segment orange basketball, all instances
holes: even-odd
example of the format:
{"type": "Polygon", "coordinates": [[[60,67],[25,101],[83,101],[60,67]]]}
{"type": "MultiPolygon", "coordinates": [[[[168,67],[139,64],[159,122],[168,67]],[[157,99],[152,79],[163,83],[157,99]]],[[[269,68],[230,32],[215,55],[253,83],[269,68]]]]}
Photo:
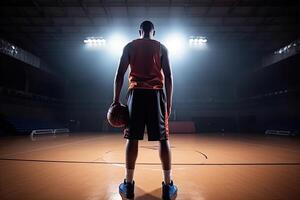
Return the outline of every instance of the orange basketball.
{"type": "Polygon", "coordinates": [[[109,108],[107,114],[107,119],[110,125],[114,127],[124,127],[128,121],[129,117],[128,107],[122,104],[118,103],[116,104],[112,104],[109,108]]]}

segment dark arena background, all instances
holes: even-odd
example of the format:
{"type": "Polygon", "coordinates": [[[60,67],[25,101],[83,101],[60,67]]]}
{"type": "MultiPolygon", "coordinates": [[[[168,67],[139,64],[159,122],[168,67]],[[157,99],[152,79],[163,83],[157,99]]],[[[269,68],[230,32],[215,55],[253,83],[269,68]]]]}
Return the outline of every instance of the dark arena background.
{"type": "MultiPolygon", "coordinates": [[[[129,42],[139,37],[139,25],[144,20],[150,20],[154,23],[156,32],[155,38],[168,47],[174,81],[174,92],[172,112],[169,120],[173,167],[172,176],[178,188],[177,200],[295,200],[300,198],[300,94],[300,7],[298,1],[268,0],[113,0],[1,0],[0,5],[0,192],[0,200],[68,200],[119,200],[118,185],[123,181],[125,164],[123,130],[109,125],[105,116],[112,101],[114,78],[123,47],[129,42]]],[[[139,153],[135,174],[136,200],[160,200],[162,175],[157,142],[148,142],[146,137],[139,145],[139,153]]],[[[128,81],[125,75],[121,101],[125,104],[128,81]]]]}

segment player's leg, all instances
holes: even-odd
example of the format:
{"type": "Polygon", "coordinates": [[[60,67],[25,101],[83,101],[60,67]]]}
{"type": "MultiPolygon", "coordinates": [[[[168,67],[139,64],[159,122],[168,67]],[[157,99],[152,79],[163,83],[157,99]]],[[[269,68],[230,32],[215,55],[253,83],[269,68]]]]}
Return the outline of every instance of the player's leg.
{"type": "Polygon", "coordinates": [[[175,199],[177,195],[177,188],[173,183],[171,175],[172,171],[171,170],[171,152],[170,145],[168,140],[162,140],[158,143],[160,144],[159,152],[163,170],[163,174],[162,193],[162,199],[164,200],[168,200],[175,199]]]}
{"type": "Polygon", "coordinates": [[[135,166],[136,161],[138,154],[138,140],[135,140],[127,139],[126,148],[126,172],[125,177],[126,175],[126,182],[130,182],[131,183],[133,182],[133,178],[135,166]]]}
{"type": "Polygon", "coordinates": [[[126,154],[125,152],[126,162],[125,177],[124,182],[120,184],[119,189],[121,196],[129,199],[134,198],[134,185],[135,183],[133,179],[136,161],[138,153],[138,140],[142,140],[144,132],[145,124],[145,112],[143,102],[143,98],[144,100],[143,94],[139,91],[133,90],[129,90],[127,97],[127,104],[129,112],[129,121],[125,130],[124,131],[124,138],[127,138],[126,145],[126,154]]]}
{"type": "Polygon", "coordinates": [[[134,186],[135,182],[133,180],[135,165],[138,153],[138,140],[128,139],[127,138],[126,147],[126,154],[125,152],[126,162],[125,177],[124,182],[120,184],[119,189],[119,191],[122,197],[130,199],[134,198],[134,186]]]}
{"type": "Polygon", "coordinates": [[[132,90],[128,92],[127,99],[127,103],[129,114],[129,121],[125,130],[124,131],[124,137],[127,139],[126,144],[126,155],[125,153],[126,161],[126,178],[127,182],[132,182],[133,180],[133,172],[135,168],[135,163],[137,158],[138,152],[138,140],[142,140],[143,138],[144,131],[145,125],[145,115],[143,102],[144,100],[143,94],[140,90],[136,91],[137,90],[132,90]]]}
{"type": "Polygon", "coordinates": [[[163,171],[163,173],[164,183],[169,184],[171,183],[171,152],[169,142],[168,140],[163,140],[159,142],[159,153],[162,165],[163,171]]]}
{"type": "Polygon", "coordinates": [[[149,95],[147,99],[147,103],[148,113],[146,122],[148,135],[148,140],[153,141],[159,141],[159,152],[163,170],[164,180],[162,184],[162,199],[167,200],[175,198],[177,194],[177,187],[173,183],[171,176],[171,152],[169,142],[168,140],[169,136],[168,119],[166,111],[166,107],[165,96],[163,90],[156,90],[152,91],[149,91],[149,95]]]}

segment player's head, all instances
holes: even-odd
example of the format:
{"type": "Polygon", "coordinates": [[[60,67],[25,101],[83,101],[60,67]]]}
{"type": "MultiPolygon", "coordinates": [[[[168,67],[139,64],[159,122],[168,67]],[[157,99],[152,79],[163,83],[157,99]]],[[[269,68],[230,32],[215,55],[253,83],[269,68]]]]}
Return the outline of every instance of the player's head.
{"type": "Polygon", "coordinates": [[[140,28],[139,33],[141,37],[153,37],[155,34],[154,26],[152,22],[150,21],[146,21],[148,20],[144,21],[140,24],[140,28]]]}

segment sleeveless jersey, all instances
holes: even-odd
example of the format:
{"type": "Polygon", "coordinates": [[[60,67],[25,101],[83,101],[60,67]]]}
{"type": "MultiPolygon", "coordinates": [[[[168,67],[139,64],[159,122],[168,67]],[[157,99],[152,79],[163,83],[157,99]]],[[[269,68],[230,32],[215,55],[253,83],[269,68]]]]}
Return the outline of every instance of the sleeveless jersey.
{"type": "Polygon", "coordinates": [[[164,77],[161,64],[161,45],[158,41],[150,39],[136,39],[131,42],[129,50],[129,62],[130,66],[129,79],[129,89],[163,89],[164,77]]]}

